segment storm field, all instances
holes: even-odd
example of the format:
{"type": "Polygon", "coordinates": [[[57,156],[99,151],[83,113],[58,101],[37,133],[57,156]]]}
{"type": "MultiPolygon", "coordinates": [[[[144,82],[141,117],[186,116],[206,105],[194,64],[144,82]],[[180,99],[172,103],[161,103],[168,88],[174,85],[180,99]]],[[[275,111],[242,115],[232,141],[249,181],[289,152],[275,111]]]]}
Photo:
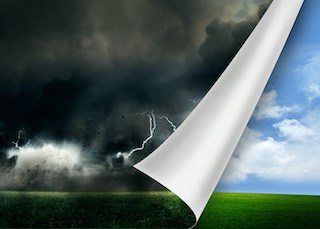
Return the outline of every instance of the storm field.
{"type": "MultiPolygon", "coordinates": [[[[29,227],[82,228],[92,227],[99,228],[186,228],[194,222],[192,213],[174,194],[167,192],[129,193],[92,193],[50,192],[0,192],[0,228],[19,227],[31,228],[29,227]]],[[[320,228],[320,197],[313,196],[257,194],[223,193],[214,193],[203,214],[196,229],[218,228],[320,228]]]]}

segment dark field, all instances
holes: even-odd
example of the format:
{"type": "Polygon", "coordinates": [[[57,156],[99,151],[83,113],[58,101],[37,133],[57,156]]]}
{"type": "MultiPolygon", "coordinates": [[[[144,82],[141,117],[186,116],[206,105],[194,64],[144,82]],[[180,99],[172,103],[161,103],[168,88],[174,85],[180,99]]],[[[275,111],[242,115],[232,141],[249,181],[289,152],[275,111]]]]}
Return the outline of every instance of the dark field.
{"type": "MultiPolygon", "coordinates": [[[[193,224],[193,215],[183,203],[173,194],[166,192],[136,193],[72,193],[50,192],[0,192],[0,227],[5,228],[11,227],[20,228],[26,228],[33,227],[42,228],[46,227],[79,228],[89,227],[94,228],[186,228],[193,224]]],[[[233,228],[248,228],[253,229],[268,228],[320,228],[320,197],[312,196],[278,195],[224,193],[214,193],[196,229],[233,228]]]]}
{"type": "Polygon", "coordinates": [[[156,228],[154,227],[163,228],[184,228],[193,223],[193,215],[183,202],[174,195],[168,192],[134,193],[73,193],[51,192],[0,192],[0,227],[13,227],[17,228],[22,227],[52,227],[75,228],[84,227],[107,228],[156,228]]]}

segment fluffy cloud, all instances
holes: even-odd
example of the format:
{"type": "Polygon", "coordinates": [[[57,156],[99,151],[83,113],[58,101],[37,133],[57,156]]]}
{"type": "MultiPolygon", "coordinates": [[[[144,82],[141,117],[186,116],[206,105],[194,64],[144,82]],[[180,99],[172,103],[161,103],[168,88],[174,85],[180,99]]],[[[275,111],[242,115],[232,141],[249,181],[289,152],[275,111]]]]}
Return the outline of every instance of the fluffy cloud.
{"type": "Polygon", "coordinates": [[[305,62],[296,68],[296,72],[300,74],[303,79],[302,86],[303,91],[305,92],[308,100],[312,101],[317,98],[320,98],[320,79],[319,75],[320,71],[320,64],[319,66],[320,60],[320,50],[317,50],[306,59],[305,62]]]}
{"type": "Polygon", "coordinates": [[[309,101],[313,101],[315,99],[320,97],[320,85],[313,83],[312,83],[306,87],[305,90],[308,95],[308,99],[309,101]]]}
{"type": "Polygon", "coordinates": [[[276,104],[277,93],[276,90],[272,90],[269,92],[267,92],[262,95],[256,108],[254,112],[253,117],[257,119],[257,120],[268,119],[276,119],[280,118],[289,113],[298,111],[301,108],[298,106],[290,106],[292,107],[285,106],[281,106],[276,104]]]}
{"type": "Polygon", "coordinates": [[[273,127],[278,130],[278,136],[274,137],[267,137],[257,131],[247,128],[224,174],[223,179],[224,182],[238,182],[245,181],[250,174],[261,179],[283,181],[292,181],[296,182],[303,181],[320,181],[320,131],[318,121],[320,118],[320,109],[311,111],[307,112],[305,116],[299,120],[295,119],[285,119],[274,124],[273,127]]]}
{"type": "Polygon", "coordinates": [[[316,137],[319,135],[316,131],[309,127],[305,125],[300,121],[295,119],[291,119],[291,120],[286,119],[282,121],[273,125],[275,128],[279,130],[279,134],[280,136],[285,138],[289,141],[303,141],[310,140],[310,138],[316,137]]]}
{"type": "Polygon", "coordinates": [[[289,76],[287,83],[293,83],[292,87],[293,95],[298,94],[299,88],[303,90],[304,96],[299,97],[295,102],[295,106],[286,106],[285,101],[281,101],[285,105],[279,104],[277,97],[277,90],[272,90],[263,94],[252,117],[269,130],[265,133],[254,130],[254,125],[246,129],[238,146],[223,176],[222,181],[227,182],[243,182],[252,176],[261,180],[291,182],[320,182],[320,109],[318,104],[313,101],[320,97],[320,82],[319,78],[320,66],[320,52],[318,51],[307,56],[303,62],[292,72],[285,73],[289,76]],[[299,77],[299,83],[295,85],[291,80],[297,72],[299,77]],[[313,103],[303,103],[307,100],[313,103]],[[269,119],[267,123],[265,119],[269,119]]]}

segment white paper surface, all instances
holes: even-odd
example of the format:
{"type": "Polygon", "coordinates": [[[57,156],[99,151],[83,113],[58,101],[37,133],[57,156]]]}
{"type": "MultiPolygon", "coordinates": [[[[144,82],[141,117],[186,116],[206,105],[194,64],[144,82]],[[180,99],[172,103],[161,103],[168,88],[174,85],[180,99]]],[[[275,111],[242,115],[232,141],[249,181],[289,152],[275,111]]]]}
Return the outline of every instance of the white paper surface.
{"type": "Polygon", "coordinates": [[[304,0],[274,0],[244,45],[219,79],[199,104],[175,132],[158,148],[146,158],[134,166],[136,168],[157,181],[180,197],[192,210],[198,220],[206,205],[224,170],[246,126],[270,76],[288,37],[304,0]]]}

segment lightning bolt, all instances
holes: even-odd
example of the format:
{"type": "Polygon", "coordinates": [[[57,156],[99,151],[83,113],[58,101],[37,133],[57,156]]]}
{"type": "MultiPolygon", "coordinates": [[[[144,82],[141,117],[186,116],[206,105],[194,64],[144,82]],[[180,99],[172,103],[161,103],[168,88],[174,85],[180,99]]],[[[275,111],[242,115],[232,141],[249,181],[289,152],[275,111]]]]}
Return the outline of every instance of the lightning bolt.
{"type": "Polygon", "coordinates": [[[150,140],[153,138],[155,130],[157,126],[156,125],[156,119],[153,111],[152,110],[151,114],[148,114],[149,122],[149,129],[150,135],[142,142],[141,146],[133,149],[126,155],[127,158],[131,156],[134,153],[138,151],[142,151],[145,147],[145,146],[148,142],[150,140]]]}
{"type": "Polygon", "coordinates": [[[165,119],[171,126],[173,131],[176,131],[177,128],[175,124],[171,121],[170,121],[168,117],[164,115],[160,116],[157,117],[160,119],[165,119]]]}
{"type": "Polygon", "coordinates": [[[20,130],[17,135],[17,140],[14,142],[13,140],[12,143],[14,146],[14,148],[18,149],[22,148],[19,146],[19,142],[21,138],[22,130],[20,130]]]}

